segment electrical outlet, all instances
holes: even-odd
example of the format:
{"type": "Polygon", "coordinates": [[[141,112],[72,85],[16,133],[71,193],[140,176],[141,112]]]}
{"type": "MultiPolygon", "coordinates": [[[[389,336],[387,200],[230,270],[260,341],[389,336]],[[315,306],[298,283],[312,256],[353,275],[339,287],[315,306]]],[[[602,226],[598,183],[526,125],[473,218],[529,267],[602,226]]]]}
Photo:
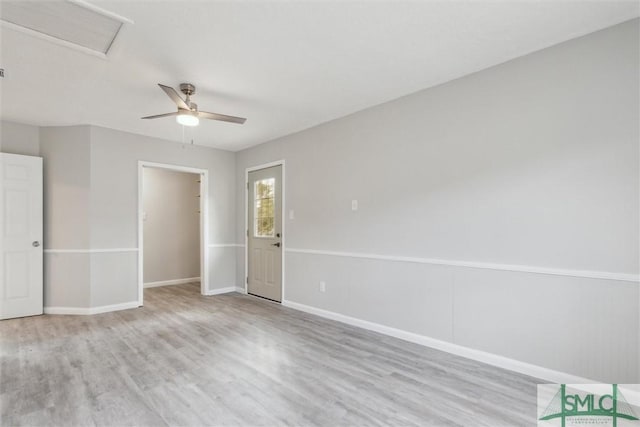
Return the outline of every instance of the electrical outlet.
{"type": "Polygon", "coordinates": [[[326,292],[326,283],[324,281],[320,281],[319,284],[319,288],[320,292],[326,292]]]}

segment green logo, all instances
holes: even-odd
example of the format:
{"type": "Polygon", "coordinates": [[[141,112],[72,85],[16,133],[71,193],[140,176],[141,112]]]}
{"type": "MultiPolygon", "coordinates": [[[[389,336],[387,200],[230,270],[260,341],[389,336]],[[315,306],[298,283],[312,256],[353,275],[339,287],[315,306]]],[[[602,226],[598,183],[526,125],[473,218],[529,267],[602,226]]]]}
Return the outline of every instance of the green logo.
{"type": "Polygon", "coordinates": [[[566,384],[562,384],[538,420],[545,421],[555,419],[560,419],[562,427],[565,427],[567,418],[572,417],[572,425],[587,425],[600,424],[608,418],[613,427],[617,427],[619,419],[638,421],[632,407],[627,401],[616,384],[611,384],[611,393],[602,394],[585,392],[582,388],[588,388],[587,384],[579,389],[567,389],[566,384]]]}

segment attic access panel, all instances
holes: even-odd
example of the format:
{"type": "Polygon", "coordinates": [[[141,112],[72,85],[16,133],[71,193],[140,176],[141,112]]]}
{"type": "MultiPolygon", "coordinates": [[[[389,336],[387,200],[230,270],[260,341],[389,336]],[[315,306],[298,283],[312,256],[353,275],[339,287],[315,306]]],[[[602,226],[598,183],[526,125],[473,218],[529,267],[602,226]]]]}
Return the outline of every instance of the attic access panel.
{"type": "Polygon", "coordinates": [[[0,9],[0,19],[12,27],[34,35],[65,42],[103,55],[107,54],[124,23],[131,21],[78,0],[34,1],[24,1],[9,0],[1,2],[0,9]]]}

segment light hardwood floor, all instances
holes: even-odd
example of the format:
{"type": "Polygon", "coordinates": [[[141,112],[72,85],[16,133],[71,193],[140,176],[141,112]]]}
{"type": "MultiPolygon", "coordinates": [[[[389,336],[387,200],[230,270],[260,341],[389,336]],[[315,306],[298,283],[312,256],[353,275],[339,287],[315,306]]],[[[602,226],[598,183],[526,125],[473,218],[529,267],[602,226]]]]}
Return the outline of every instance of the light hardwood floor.
{"type": "Polygon", "coordinates": [[[330,426],[347,425],[422,425],[506,426],[536,425],[536,379],[292,310],[270,302],[238,294],[202,297],[197,284],[145,289],[145,308],[89,316],[46,316],[0,321],[0,375],[1,425],[113,426],[136,425],[252,425],[330,426]]]}

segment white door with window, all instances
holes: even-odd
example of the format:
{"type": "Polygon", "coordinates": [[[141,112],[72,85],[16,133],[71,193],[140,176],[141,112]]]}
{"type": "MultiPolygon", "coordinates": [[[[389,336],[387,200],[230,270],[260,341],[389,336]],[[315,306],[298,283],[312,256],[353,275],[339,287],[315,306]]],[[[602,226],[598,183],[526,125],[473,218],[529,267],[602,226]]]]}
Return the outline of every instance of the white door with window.
{"type": "Polygon", "coordinates": [[[42,245],[43,223],[43,207],[42,158],[37,157],[0,153],[0,222],[2,229],[0,233],[0,319],[38,315],[43,313],[43,249],[42,245]]]}
{"type": "Polygon", "coordinates": [[[248,293],[254,295],[280,302],[282,297],[282,166],[278,165],[248,173],[248,228],[247,232],[248,254],[248,293]]]}

